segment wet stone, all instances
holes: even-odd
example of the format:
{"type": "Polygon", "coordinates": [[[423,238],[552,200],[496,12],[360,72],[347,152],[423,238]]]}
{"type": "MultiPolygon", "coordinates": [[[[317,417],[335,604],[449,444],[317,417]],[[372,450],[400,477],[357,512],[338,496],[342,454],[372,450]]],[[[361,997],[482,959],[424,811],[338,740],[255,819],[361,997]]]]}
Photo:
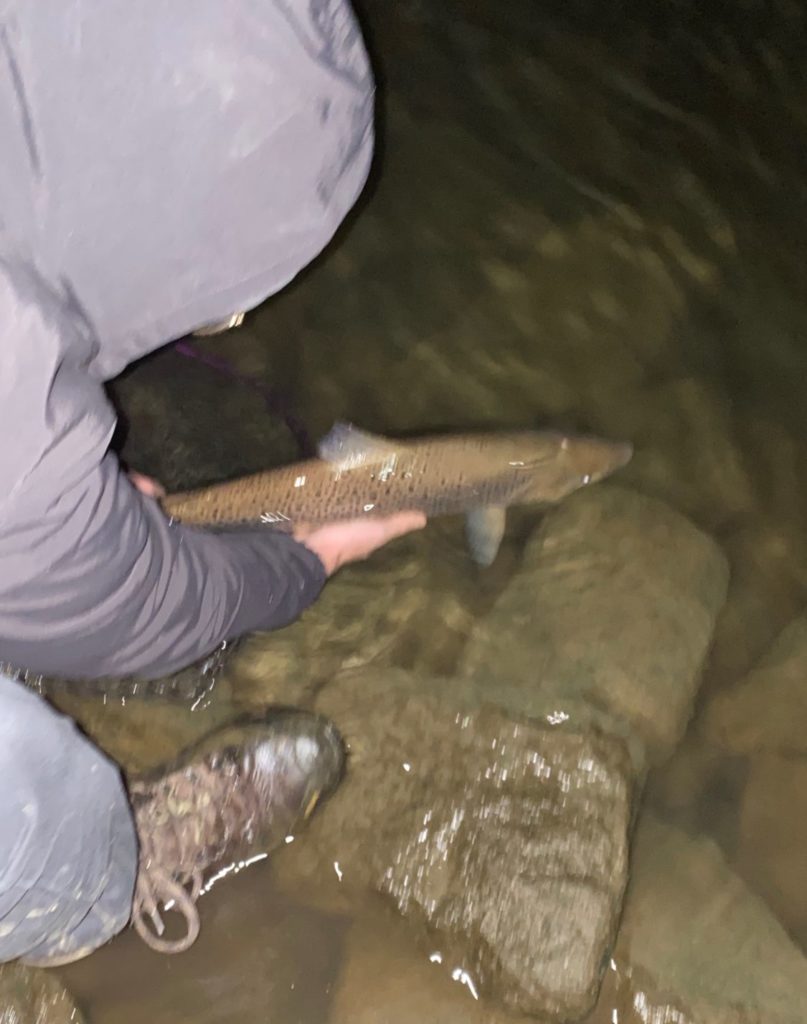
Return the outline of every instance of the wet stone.
{"type": "Polygon", "coordinates": [[[186,707],[151,701],[130,701],[126,703],[104,702],[96,698],[77,698],[64,695],[51,701],[59,710],[73,718],[94,742],[127,773],[137,773],[149,770],[171,760],[183,749],[199,740],[213,729],[232,719],[233,707],[227,700],[216,701],[191,713],[186,707]]]}
{"type": "Polygon", "coordinates": [[[329,1024],[449,1024],[541,1024],[533,1017],[515,1016],[474,997],[458,970],[449,963],[439,963],[413,948],[404,929],[378,912],[365,911],[348,933],[344,967],[336,989],[329,1024]]]}
{"type": "Polygon", "coordinates": [[[710,690],[735,683],[754,668],[789,622],[798,616],[807,603],[807,546],[801,520],[795,518],[786,524],[759,517],[722,537],[722,543],[731,564],[731,577],[727,599],[718,621],[709,660],[708,683],[710,690]]]}
{"type": "Polygon", "coordinates": [[[479,743],[501,744],[501,756],[493,754],[477,779],[465,783],[465,793],[424,796],[408,815],[409,836],[384,871],[380,886],[407,916],[420,917],[441,935],[439,945],[465,962],[470,978],[478,978],[481,989],[517,1010],[575,1016],[587,1008],[597,991],[600,965],[611,941],[627,869],[628,782],[608,760],[608,752],[586,736],[531,732],[530,727],[491,722],[487,729],[480,727],[479,743]]]}
{"type": "MultiPolygon", "coordinates": [[[[268,864],[255,864],[251,870],[232,874],[203,895],[200,902],[203,924],[198,941],[181,956],[160,956],[143,944],[132,929],[128,929],[112,943],[64,970],[69,985],[86,1005],[91,1024],[268,1024],[319,1024],[331,1020],[330,1003],[343,960],[344,934],[349,924],[342,915],[318,911],[301,902],[302,893],[288,895],[276,891],[268,864]]],[[[177,923],[166,913],[166,924],[172,929],[177,923]]]]}
{"type": "MultiPolygon", "coordinates": [[[[656,1020],[678,1024],[802,1024],[807,1018],[807,961],[765,903],[728,866],[716,844],[706,838],[695,838],[645,813],[637,829],[632,847],[631,877],[611,969],[622,976],[622,985],[633,989],[633,1005],[645,1008],[645,1016],[627,1017],[629,1024],[656,1020]]],[[[608,986],[603,986],[602,998],[609,996],[608,986]]]]}
{"type": "Polygon", "coordinates": [[[252,636],[244,645],[242,654],[233,659],[230,675],[234,700],[244,709],[255,709],[274,702],[308,706],[333,675],[371,665],[379,669],[394,666],[445,676],[452,675],[471,630],[481,587],[470,585],[475,571],[465,547],[462,522],[451,520],[435,524],[376,553],[371,563],[345,567],[330,581],[317,602],[298,621],[283,630],[252,636]]]}
{"type": "Polygon", "coordinates": [[[762,751],[807,754],[807,687],[805,683],[805,666],[807,662],[807,616],[799,616],[788,625],[748,675],[737,685],[715,695],[704,711],[701,727],[705,735],[728,751],[738,754],[748,754],[762,751]]]}
{"type": "Polygon", "coordinates": [[[634,475],[643,491],[668,501],[685,514],[695,517],[711,529],[724,529],[755,507],[752,484],[735,438],[730,401],[711,382],[690,376],[676,378],[645,394],[642,400],[645,415],[652,412],[635,437],[639,444],[634,475]]]}
{"type": "Polygon", "coordinates": [[[52,972],[31,968],[15,963],[0,964],[0,1024],[83,1024],[84,1018],[70,994],[52,972]]]}
{"type": "Polygon", "coordinates": [[[807,950],[807,889],[804,884],[805,860],[807,853],[807,758],[760,754],[751,758],[740,814],[738,848],[736,857],[738,870],[746,881],[764,898],[791,935],[807,950]]]}
{"type": "Polygon", "coordinates": [[[71,680],[67,678],[43,676],[0,663],[0,671],[32,689],[63,713],[77,721],[87,735],[126,771],[142,771],[171,758],[180,750],[232,715],[234,710],[226,673],[231,652],[237,645],[228,645],[207,658],[173,675],[153,680],[143,680],[127,677],[71,680]]]}
{"type": "Polygon", "coordinates": [[[566,716],[579,723],[598,722],[605,728],[629,736],[652,763],[666,759],[680,739],[689,719],[718,613],[725,599],[728,579],[727,561],[714,541],[665,504],[614,485],[600,485],[578,493],[550,512],[524,551],[523,564],[485,619],[477,625],[466,652],[462,673],[480,697],[519,713],[554,718],[566,716]]]}
{"type": "Polygon", "coordinates": [[[628,834],[633,786],[629,760],[621,741],[591,732],[583,735],[512,717],[493,707],[457,711],[457,693],[444,694],[445,680],[429,681],[400,672],[364,672],[341,675],[324,689],[315,706],[340,727],[352,750],[348,777],[312,825],[293,862],[279,865],[281,870],[305,870],[307,857],[319,861],[322,871],[337,870],[345,885],[384,893],[413,927],[424,954],[434,954],[464,972],[482,1000],[520,1012],[570,1019],[585,1013],[596,997],[602,966],[613,938],[627,876],[628,834]]]}

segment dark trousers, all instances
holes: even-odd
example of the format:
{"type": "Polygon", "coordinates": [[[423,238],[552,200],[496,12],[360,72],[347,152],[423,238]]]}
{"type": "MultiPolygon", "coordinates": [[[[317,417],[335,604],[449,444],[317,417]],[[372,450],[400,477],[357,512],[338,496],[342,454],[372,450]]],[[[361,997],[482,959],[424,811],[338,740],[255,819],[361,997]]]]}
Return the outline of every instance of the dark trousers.
{"type": "Polygon", "coordinates": [[[137,867],[137,842],[133,819],[119,768],[79,732],[75,724],[24,686],[0,675],[0,962],[21,958],[28,963],[67,961],[80,958],[112,938],[129,921],[137,867]]]}

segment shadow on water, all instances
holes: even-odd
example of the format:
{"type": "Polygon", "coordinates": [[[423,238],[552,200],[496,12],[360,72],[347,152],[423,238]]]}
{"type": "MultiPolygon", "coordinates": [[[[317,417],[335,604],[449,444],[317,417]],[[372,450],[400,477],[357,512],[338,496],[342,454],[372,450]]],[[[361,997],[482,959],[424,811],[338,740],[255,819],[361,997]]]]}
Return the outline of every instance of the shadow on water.
{"type": "MultiPolygon", "coordinates": [[[[681,747],[650,776],[644,806],[688,836],[714,840],[728,863],[778,916],[791,938],[807,951],[807,907],[799,881],[807,830],[787,825],[807,818],[807,745],[728,730],[737,693],[758,714],[740,682],[807,603],[807,405],[807,300],[803,299],[807,193],[805,11],[798,3],[672,4],[447,0],[363,0],[361,8],[380,78],[380,146],[370,187],[334,245],[285,292],[266,303],[235,333],[199,343],[248,373],[287,392],[313,435],[346,418],[378,433],[564,425],[633,440],[638,450],[625,482],[685,514],[718,541],[732,565],[729,597],[716,629],[693,720],[681,747]]],[[[403,928],[380,903],[351,901],[313,868],[306,884],[284,885],[273,864],[252,867],[204,897],[202,938],[187,955],[161,960],[127,934],[63,975],[96,1024],[173,1021],[307,1024],[499,1021],[407,943],[403,928]]],[[[486,581],[465,564],[457,523],[441,523],[346,575],[323,596],[323,611],[277,639],[248,644],[234,671],[233,692],[246,704],[282,693],[312,700],[335,669],[373,663],[448,674],[472,628],[516,571],[538,516],[514,516],[500,565],[486,581]],[[379,599],[367,605],[367,580],[377,581],[379,599]]],[[[292,441],[254,395],[167,349],[133,368],[115,387],[127,424],[122,451],[131,464],[177,488],[229,477],[295,458],[292,441]]],[[[88,729],[120,757],[137,765],[155,759],[154,733],[167,749],[194,727],[166,724],[169,713],[155,706],[138,712],[138,726],[125,741],[109,740],[110,730],[129,728],[126,716],[89,714],[88,729]]],[[[646,1021],[610,974],[593,1021],[646,1021]]],[[[303,837],[277,860],[302,857],[303,837]]]]}

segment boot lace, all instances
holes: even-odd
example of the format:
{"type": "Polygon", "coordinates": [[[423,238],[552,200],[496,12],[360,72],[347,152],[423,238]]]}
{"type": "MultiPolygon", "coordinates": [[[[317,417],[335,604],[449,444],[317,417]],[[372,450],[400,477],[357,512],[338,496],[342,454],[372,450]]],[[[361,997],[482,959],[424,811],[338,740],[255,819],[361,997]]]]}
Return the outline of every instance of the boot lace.
{"type": "Polygon", "coordinates": [[[202,893],[204,872],[230,850],[235,840],[250,840],[257,809],[249,798],[252,787],[244,785],[235,761],[223,761],[214,766],[203,761],[172,773],[154,782],[132,782],[130,789],[140,847],[138,872],[133,907],[132,924],[140,938],[151,948],[162,953],[177,953],[187,950],[197,939],[200,929],[199,913],[196,904],[202,893]],[[172,940],[166,939],[161,909],[176,911],[185,919],[185,936],[172,940]]]}

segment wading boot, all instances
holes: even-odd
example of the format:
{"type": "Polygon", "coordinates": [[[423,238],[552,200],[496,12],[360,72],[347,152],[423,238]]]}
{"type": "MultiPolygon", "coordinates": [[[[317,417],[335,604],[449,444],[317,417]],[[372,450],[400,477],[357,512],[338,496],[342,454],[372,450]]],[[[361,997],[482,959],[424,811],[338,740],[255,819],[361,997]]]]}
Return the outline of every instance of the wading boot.
{"type": "Polygon", "coordinates": [[[141,938],[154,949],[166,953],[180,952],[192,946],[200,927],[196,902],[204,889],[205,875],[215,869],[224,874],[227,868],[249,858],[267,854],[298,829],[322,798],[335,788],[341,777],[345,758],[343,742],[334,726],[322,717],[299,710],[278,709],[218,729],[181,754],[177,760],[155,773],[130,780],[129,788],[140,845],[140,856],[132,923],[141,938]],[[178,911],[186,920],[187,932],[180,940],[165,939],[160,908],[178,911]]]}

